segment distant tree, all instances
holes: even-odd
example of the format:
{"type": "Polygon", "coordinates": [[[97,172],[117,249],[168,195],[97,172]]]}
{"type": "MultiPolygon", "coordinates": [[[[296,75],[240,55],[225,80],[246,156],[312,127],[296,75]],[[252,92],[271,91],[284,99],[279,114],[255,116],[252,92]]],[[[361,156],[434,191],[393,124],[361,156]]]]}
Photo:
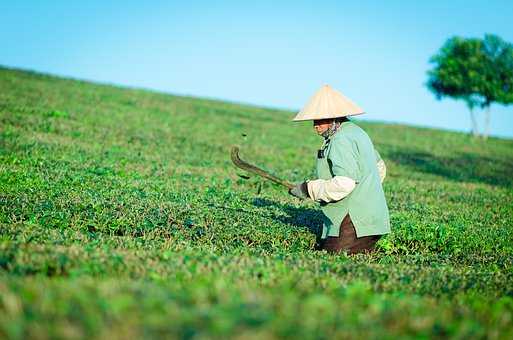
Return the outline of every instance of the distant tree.
{"type": "Polygon", "coordinates": [[[428,77],[427,87],[436,95],[437,99],[447,97],[464,100],[470,111],[473,136],[479,136],[479,129],[474,109],[478,107],[485,110],[485,126],[482,136],[486,139],[489,133],[490,115],[490,107],[492,103],[497,103],[508,105],[513,103],[513,45],[494,35],[486,34],[484,39],[455,37],[449,38],[436,55],[431,58],[430,62],[434,64],[434,68],[428,72],[428,77]]]}

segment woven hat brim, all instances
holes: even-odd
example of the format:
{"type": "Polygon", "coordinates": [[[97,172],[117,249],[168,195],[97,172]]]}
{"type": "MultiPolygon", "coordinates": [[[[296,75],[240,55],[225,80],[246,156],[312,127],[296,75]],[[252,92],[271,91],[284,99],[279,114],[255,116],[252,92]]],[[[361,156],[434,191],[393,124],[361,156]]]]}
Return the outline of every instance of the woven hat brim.
{"type": "Polygon", "coordinates": [[[313,120],[332,119],[346,117],[359,115],[367,113],[362,111],[363,112],[351,113],[349,114],[333,115],[321,117],[317,114],[306,114],[301,116],[297,115],[296,116],[292,121],[306,121],[313,120]]]}

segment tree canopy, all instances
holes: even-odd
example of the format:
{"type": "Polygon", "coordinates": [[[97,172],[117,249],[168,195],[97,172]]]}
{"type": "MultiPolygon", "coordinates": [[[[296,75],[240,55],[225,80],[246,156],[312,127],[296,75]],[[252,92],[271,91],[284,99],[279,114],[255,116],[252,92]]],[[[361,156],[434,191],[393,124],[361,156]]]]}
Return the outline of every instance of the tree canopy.
{"type": "Polygon", "coordinates": [[[428,72],[428,79],[427,86],[435,94],[438,99],[445,97],[464,100],[471,111],[476,107],[489,109],[491,103],[499,103],[505,105],[513,104],[513,45],[495,35],[487,34],[484,39],[455,37],[449,38],[436,55],[429,60],[434,64],[434,68],[428,72]]]}

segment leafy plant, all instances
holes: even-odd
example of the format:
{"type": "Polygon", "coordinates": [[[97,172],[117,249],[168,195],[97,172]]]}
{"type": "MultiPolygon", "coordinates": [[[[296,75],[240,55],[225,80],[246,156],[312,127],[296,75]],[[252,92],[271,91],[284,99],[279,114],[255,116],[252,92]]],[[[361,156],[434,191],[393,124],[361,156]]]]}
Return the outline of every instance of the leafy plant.
{"type": "Polygon", "coordinates": [[[384,187],[391,214],[393,232],[380,240],[376,254],[355,256],[331,255],[315,249],[321,220],[318,205],[298,202],[280,187],[243,173],[231,164],[229,152],[233,143],[241,146],[241,155],[257,164],[270,167],[278,176],[295,182],[312,176],[314,154],[321,142],[308,125],[290,123],[292,112],[88,83],[0,67],[0,338],[286,338],[391,338],[408,337],[511,338],[513,330],[513,218],[513,141],[494,138],[482,145],[465,134],[397,125],[358,122],[369,134],[386,163],[388,172],[384,187]],[[53,110],[70,113],[67,117],[46,115],[53,110]]]}

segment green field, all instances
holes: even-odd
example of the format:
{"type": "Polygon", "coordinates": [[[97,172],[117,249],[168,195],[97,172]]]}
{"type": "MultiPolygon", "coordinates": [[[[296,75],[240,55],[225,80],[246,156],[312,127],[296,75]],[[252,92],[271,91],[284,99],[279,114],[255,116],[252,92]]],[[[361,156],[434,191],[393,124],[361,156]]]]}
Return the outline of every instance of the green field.
{"type": "Polygon", "coordinates": [[[109,338],[159,337],[182,338],[337,338],[360,337],[385,338],[408,337],[513,338],[513,141],[494,138],[482,142],[462,133],[397,125],[360,122],[385,160],[388,169],[384,187],[391,214],[392,233],[380,241],[375,255],[333,256],[315,249],[320,223],[320,211],[314,203],[302,203],[288,195],[283,188],[243,173],[232,166],[228,153],[232,144],[241,146],[241,156],[293,182],[313,176],[315,153],[321,142],[308,123],[290,123],[293,112],[89,83],[0,67],[0,338],[109,338]]]}

